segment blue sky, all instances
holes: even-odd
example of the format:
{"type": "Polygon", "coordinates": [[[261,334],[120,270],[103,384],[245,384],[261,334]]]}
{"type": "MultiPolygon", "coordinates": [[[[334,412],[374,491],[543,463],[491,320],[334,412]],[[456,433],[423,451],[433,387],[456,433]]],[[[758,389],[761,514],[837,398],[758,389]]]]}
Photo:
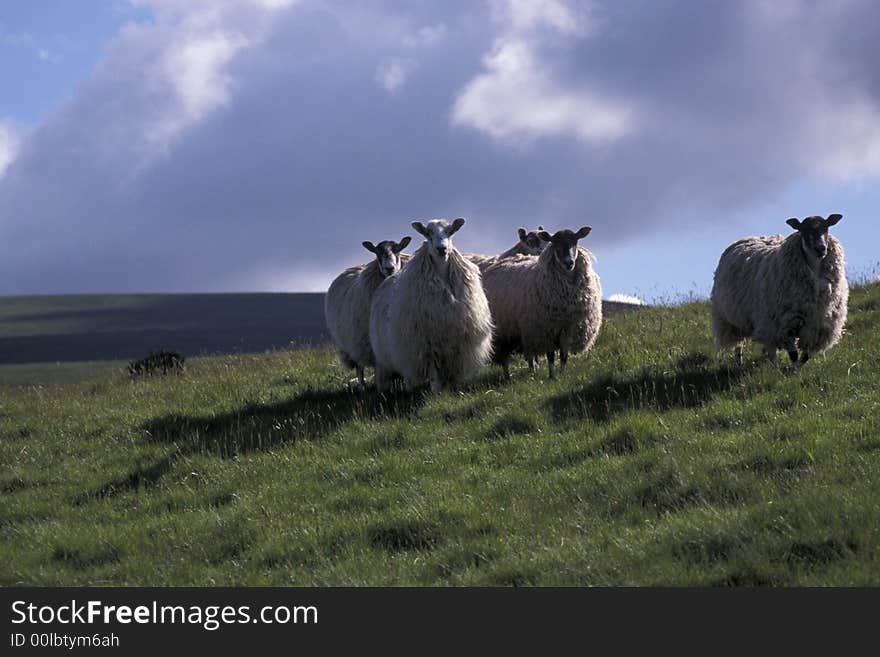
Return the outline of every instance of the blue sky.
{"type": "Polygon", "coordinates": [[[99,292],[274,291],[323,290],[338,270],[367,258],[359,243],[412,235],[411,220],[465,215],[469,222],[455,239],[461,250],[492,253],[511,246],[517,226],[594,227],[584,244],[594,252],[606,295],[633,294],[649,299],[708,292],[716,259],[725,246],[742,235],[787,232],[785,218],[840,212],[845,218],[835,229],[854,273],[876,269],[880,164],[880,5],[869,0],[752,2],[519,0],[338,2],[331,0],[111,0],[82,3],[44,0],[0,6],[0,294],[99,292]]]}

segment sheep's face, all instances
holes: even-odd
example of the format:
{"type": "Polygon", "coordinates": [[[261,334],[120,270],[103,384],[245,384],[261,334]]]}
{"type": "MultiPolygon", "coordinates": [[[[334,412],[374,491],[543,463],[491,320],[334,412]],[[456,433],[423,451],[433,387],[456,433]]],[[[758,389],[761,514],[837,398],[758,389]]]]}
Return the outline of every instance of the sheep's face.
{"type": "Polygon", "coordinates": [[[456,232],[464,225],[465,221],[462,217],[450,222],[440,219],[429,221],[426,226],[420,222],[413,222],[412,225],[414,229],[426,238],[431,255],[444,261],[448,258],[449,254],[453,247],[451,239],[452,235],[456,232]]]}
{"type": "Polygon", "coordinates": [[[406,236],[399,243],[392,240],[381,241],[376,246],[372,242],[366,241],[362,243],[367,250],[375,254],[380,273],[384,277],[390,276],[398,272],[401,266],[401,258],[400,254],[411,241],[410,237],[406,236]]]}
{"type": "Polygon", "coordinates": [[[537,230],[529,231],[522,227],[518,229],[518,235],[520,241],[530,255],[540,255],[549,243],[540,237],[539,233],[545,230],[542,226],[538,226],[537,230]]]}
{"type": "Polygon", "coordinates": [[[827,255],[827,240],[828,228],[838,223],[843,216],[839,214],[831,214],[826,220],[819,216],[810,216],[801,221],[795,218],[788,219],[786,223],[800,233],[801,246],[806,256],[812,260],[821,260],[827,255]]]}
{"type": "Polygon", "coordinates": [[[543,240],[550,243],[549,248],[552,249],[554,258],[565,271],[574,271],[578,255],[578,241],[588,235],[591,231],[591,227],[587,226],[581,228],[576,232],[566,229],[558,231],[551,236],[547,231],[539,231],[538,236],[543,240]]]}

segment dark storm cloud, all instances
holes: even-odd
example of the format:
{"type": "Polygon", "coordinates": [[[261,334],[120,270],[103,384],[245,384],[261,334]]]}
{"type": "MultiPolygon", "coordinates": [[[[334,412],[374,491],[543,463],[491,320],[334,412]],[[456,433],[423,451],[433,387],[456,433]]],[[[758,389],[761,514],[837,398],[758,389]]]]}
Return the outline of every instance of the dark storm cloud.
{"type": "Polygon", "coordinates": [[[868,2],[842,5],[717,3],[462,3],[308,4],[273,11],[231,0],[210,21],[184,13],[123,32],[90,82],[26,139],[0,183],[0,293],[99,291],[158,291],[321,288],[338,269],[365,258],[360,241],[402,238],[413,219],[463,215],[471,220],[456,241],[463,249],[493,251],[509,246],[519,225],[595,226],[591,240],[605,245],[700,221],[724,221],[779,195],[803,176],[868,177],[880,174],[877,72],[866,62],[875,60],[880,11],[868,2]]]}

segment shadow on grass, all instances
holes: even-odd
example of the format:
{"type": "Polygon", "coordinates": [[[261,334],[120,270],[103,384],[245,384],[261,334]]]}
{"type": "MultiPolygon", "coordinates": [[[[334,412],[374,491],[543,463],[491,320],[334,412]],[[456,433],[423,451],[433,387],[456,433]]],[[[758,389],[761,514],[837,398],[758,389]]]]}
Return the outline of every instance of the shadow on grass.
{"type": "Polygon", "coordinates": [[[408,415],[423,403],[424,395],[400,393],[381,397],[371,390],[363,397],[344,389],[322,390],[308,389],[290,399],[270,404],[251,403],[230,412],[206,416],[171,414],[147,422],[141,427],[153,443],[176,444],[182,453],[206,453],[228,458],[243,453],[265,450],[302,440],[313,441],[321,438],[343,425],[357,419],[370,419],[408,415]]]}
{"type": "Polygon", "coordinates": [[[740,367],[728,365],[712,366],[712,360],[704,354],[692,353],[679,359],[672,371],[655,372],[646,368],[640,374],[627,378],[619,378],[613,375],[593,381],[582,387],[553,397],[548,403],[556,420],[588,418],[598,422],[607,422],[618,414],[637,409],[650,409],[658,411],[665,411],[675,408],[689,408],[701,406],[718,394],[736,386],[756,365],[751,363],[740,367]]]}

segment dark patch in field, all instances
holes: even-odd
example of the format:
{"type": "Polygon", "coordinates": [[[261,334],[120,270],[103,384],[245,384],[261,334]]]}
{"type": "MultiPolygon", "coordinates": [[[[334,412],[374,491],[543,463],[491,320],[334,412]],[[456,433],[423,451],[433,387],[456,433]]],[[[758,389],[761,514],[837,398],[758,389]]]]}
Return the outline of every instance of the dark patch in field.
{"type": "Polygon", "coordinates": [[[801,564],[811,567],[825,566],[834,561],[843,559],[857,550],[857,544],[850,540],[844,540],[833,538],[824,541],[810,542],[794,542],[787,550],[785,559],[790,565],[801,564]]]}
{"type": "Polygon", "coordinates": [[[118,550],[113,544],[101,544],[101,545],[77,548],[61,546],[56,547],[52,554],[52,559],[57,562],[63,563],[79,570],[83,570],[94,567],[118,562],[121,558],[118,550]]]}
{"type": "Polygon", "coordinates": [[[672,555],[678,560],[694,564],[705,564],[710,565],[715,563],[728,561],[734,551],[742,546],[743,542],[740,538],[727,535],[715,535],[693,539],[687,539],[672,547],[672,555]]]}
{"type": "Polygon", "coordinates": [[[484,436],[485,440],[495,440],[504,439],[513,435],[527,434],[535,431],[537,428],[532,420],[520,417],[516,415],[508,415],[501,418],[488,430],[484,436]]]}
{"type": "Polygon", "coordinates": [[[636,432],[629,428],[623,428],[604,438],[600,443],[597,452],[599,454],[620,456],[634,453],[643,449],[657,444],[663,441],[663,437],[655,434],[647,434],[636,432]]]}
{"type": "MultiPolygon", "coordinates": [[[[677,472],[667,471],[636,490],[632,501],[643,508],[652,510],[659,515],[669,512],[678,512],[698,504],[706,504],[720,506],[727,506],[739,503],[746,499],[748,491],[739,483],[721,480],[713,481],[708,485],[685,484],[677,472]]],[[[627,510],[625,505],[621,511],[627,510]]]]}
{"type": "Polygon", "coordinates": [[[320,390],[308,389],[291,399],[269,404],[249,404],[231,412],[208,416],[191,416],[171,414],[145,423],[142,428],[154,442],[177,444],[186,453],[193,452],[215,454],[225,458],[249,452],[269,450],[280,445],[303,440],[317,440],[346,423],[359,418],[373,419],[385,416],[397,416],[409,414],[423,403],[423,395],[400,395],[387,398],[374,395],[363,398],[344,389],[320,390]]]}
{"type": "Polygon", "coordinates": [[[759,572],[751,569],[736,571],[727,576],[709,583],[708,585],[714,587],[771,587],[783,585],[787,583],[776,576],[759,572]]]}
{"type": "Polygon", "coordinates": [[[411,550],[431,550],[442,542],[443,536],[438,526],[432,523],[418,520],[376,524],[368,530],[369,541],[376,547],[382,548],[390,552],[397,552],[411,550]]]}
{"type": "Polygon", "coordinates": [[[82,505],[92,500],[119,495],[131,490],[136,490],[142,487],[147,488],[155,486],[159,479],[171,469],[173,460],[170,455],[147,465],[139,464],[130,474],[107,483],[96,490],[78,495],[73,500],[73,504],[82,505]]]}
{"type": "MultiPolygon", "coordinates": [[[[764,477],[787,481],[797,480],[812,473],[814,465],[805,457],[797,456],[778,461],[764,455],[760,455],[742,461],[733,465],[728,469],[734,472],[751,472],[764,477]]],[[[721,473],[724,469],[719,469],[717,473],[721,473]]]]}
{"type": "Polygon", "coordinates": [[[650,409],[661,413],[676,408],[692,408],[704,405],[716,395],[732,388],[750,371],[753,365],[746,365],[742,367],[724,366],[712,368],[704,354],[689,354],[679,360],[672,372],[654,372],[647,368],[632,378],[619,379],[615,376],[605,376],[576,390],[558,395],[548,400],[551,410],[557,421],[589,418],[598,422],[607,422],[616,415],[635,409],[650,409]]]}
{"type": "Polygon", "coordinates": [[[533,586],[538,583],[538,578],[536,574],[522,571],[524,570],[513,568],[504,568],[492,573],[489,578],[489,583],[494,586],[514,587],[533,586]]]}
{"type": "Polygon", "coordinates": [[[0,492],[8,494],[27,489],[44,485],[44,482],[38,482],[26,481],[20,477],[16,477],[0,483],[0,492]]]}

